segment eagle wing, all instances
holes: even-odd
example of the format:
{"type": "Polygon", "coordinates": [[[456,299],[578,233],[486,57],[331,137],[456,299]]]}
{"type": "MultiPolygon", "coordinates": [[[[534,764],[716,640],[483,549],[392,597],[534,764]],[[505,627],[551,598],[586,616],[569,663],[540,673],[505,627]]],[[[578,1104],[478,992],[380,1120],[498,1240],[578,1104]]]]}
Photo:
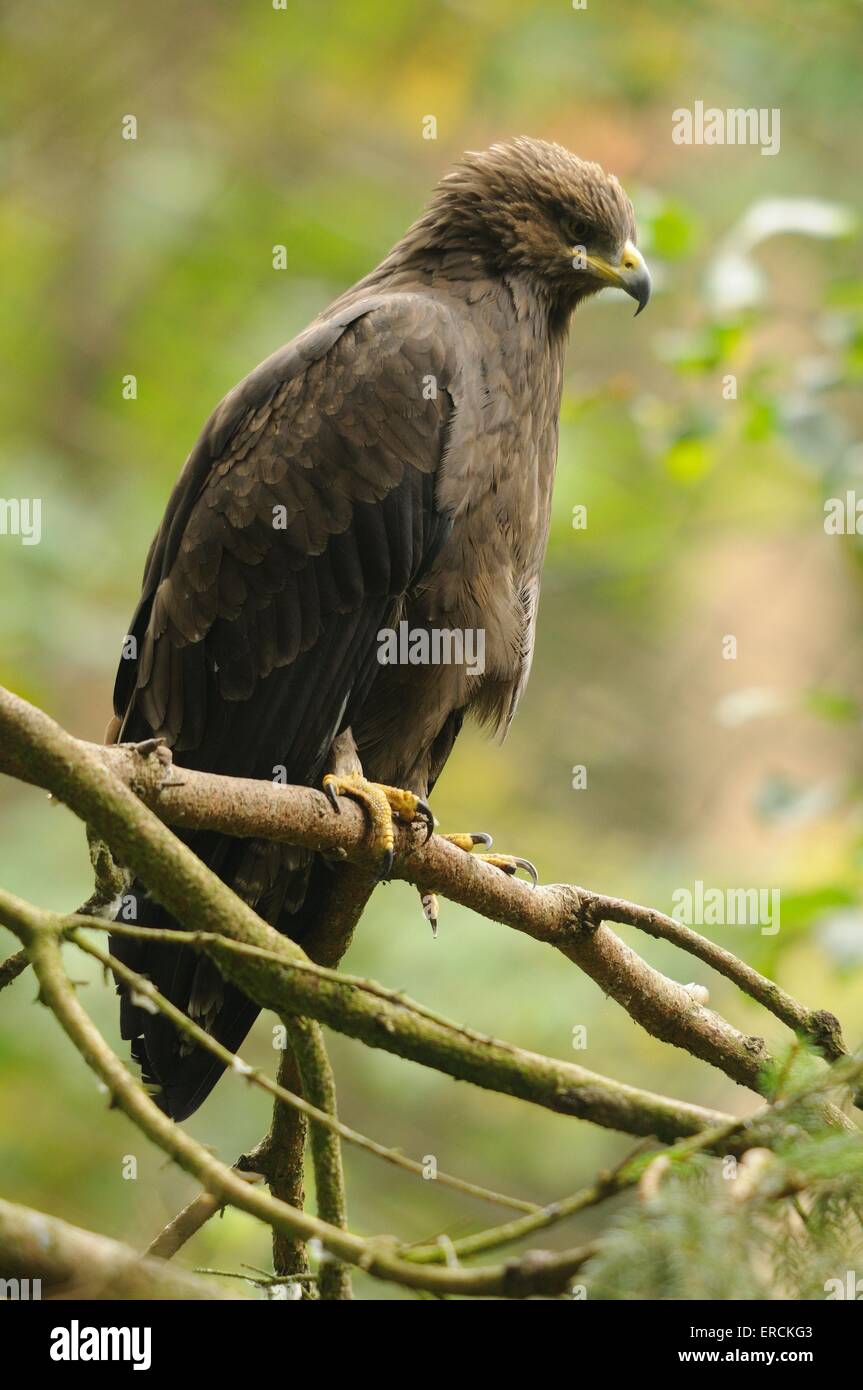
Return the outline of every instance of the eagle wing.
{"type": "MultiPolygon", "coordinates": [[[[435,481],[457,406],[460,376],[457,326],[446,309],[423,295],[407,294],[367,299],[313,327],[258,367],[215,410],[182,473],[148,557],[143,588],[117,675],[114,699],[122,740],[165,736],[179,764],[225,774],[272,778],[278,769],[288,782],[314,784],[319,778],[334,738],[359,712],[377,671],[377,633],[433,561],[451,528],[450,519],[435,503],[435,481]]],[[[238,1047],[258,1010],[235,988],[224,985],[209,962],[173,944],[117,936],[112,947],[127,964],[147,975],[178,1006],[195,1014],[229,1049],[238,1047]]],[[[309,856],[304,851],[196,832],[184,837],[197,854],[271,920],[293,931],[308,888],[309,856]]],[[[199,1106],[223,1068],[211,1055],[184,1047],[167,1019],[144,1012],[123,995],[120,1025],[146,1078],[160,1084],[164,1109],[179,1119],[199,1106]]],[[[152,926],[165,924],[166,914],[135,884],[136,921],[152,926]]]]}
{"type": "Polygon", "coordinates": [[[123,740],[163,734],[183,764],[248,776],[273,776],[274,763],[284,766],[291,781],[315,779],[335,734],[346,723],[374,673],[377,630],[398,599],[419,579],[444,541],[450,522],[435,506],[435,473],[445,447],[456,390],[455,334],[448,314],[434,301],[417,294],[361,303],[335,320],[320,323],[257,368],[215,411],[182,473],[149,556],[142,593],[115,685],[115,712],[122,720],[123,740]]]}

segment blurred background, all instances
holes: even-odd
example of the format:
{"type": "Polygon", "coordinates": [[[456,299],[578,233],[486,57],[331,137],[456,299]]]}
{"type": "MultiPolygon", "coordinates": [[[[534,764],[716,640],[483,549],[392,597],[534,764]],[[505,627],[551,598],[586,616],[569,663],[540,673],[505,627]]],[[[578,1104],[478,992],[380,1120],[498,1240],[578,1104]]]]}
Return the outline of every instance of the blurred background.
{"type": "MultiPolygon", "coordinates": [[[[532,857],[544,881],[568,881],[670,910],[675,889],[705,885],[781,889],[781,931],[723,926],[706,930],[813,1006],[834,1009],[856,1047],[863,1000],[860,720],[863,707],[863,553],[857,535],[825,533],[824,501],[863,491],[863,293],[858,230],[861,8],[856,0],[594,3],[577,10],[566,0],[311,0],[126,4],[7,1],[0,24],[5,50],[0,247],[4,285],[0,496],[42,498],[42,543],[0,535],[0,679],[86,739],[102,738],[120,645],[137,596],[146,551],[178,471],[211,409],[233,384],[385,254],[459,152],[519,133],[555,139],[618,173],[633,198],[656,289],[649,310],[633,324],[630,303],[608,292],[577,314],[568,358],[554,517],[532,682],[503,749],[466,729],[433,800],[442,829],[489,829],[498,849],[532,857]],[[780,109],[781,151],[771,158],[752,146],[678,146],[671,141],[672,112],[700,100],[708,106],[780,109]],[[137,140],[121,138],[125,116],[136,116],[137,140]],[[286,246],[286,269],[273,269],[275,245],[286,246]]],[[[755,1101],[715,1071],[647,1037],[587,979],[549,950],[444,902],[439,937],[433,941],[413,890],[397,883],[376,891],[345,964],[491,1034],[660,1092],[743,1114],[755,1101]],[[587,1027],[587,1048],[572,1051],[576,1026],[587,1027]]],[[[0,1189],[4,1195],[141,1246],[195,1191],[106,1101],[23,975],[0,1001],[0,1189]],[[137,1157],[137,1180],[124,1179],[124,1155],[137,1157]]],[[[628,1151],[632,1141],[464,1085],[333,1036],[342,1118],[378,1140],[493,1188],[546,1202],[574,1190],[628,1151]]],[[[40,905],[69,911],[87,896],[91,879],[82,826],[36,790],[0,784],[0,882],[40,905]]],[[[352,1226],[416,1239],[479,1229],[505,1214],[347,1150],[352,1226]]],[[[269,1103],[228,1076],[188,1127],[229,1162],[260,1138],[269,1103]]],[[[782,1043],[784,1030],[694,960],[628,932],[630,944],[673,978],[710,984],[711,1002],[741,1028],[782,1043]]],[[[232,1212],[198,1235],[185,1260],[221,1268],[269,1264],[269,1233],[232,1212]]],[[[80,958],[73,963],[89,1009],[120,1053],[113,990],[80,958]]],[[[275,1070],[269,1019],[260,1019],[243,1055],[275,1070]]],[[[609,1219],[607,1206],[545,1239],[572,1243],[609,1219]]],[[[358,1279],[361,1297],[407,1296],[358,1279]]]]}

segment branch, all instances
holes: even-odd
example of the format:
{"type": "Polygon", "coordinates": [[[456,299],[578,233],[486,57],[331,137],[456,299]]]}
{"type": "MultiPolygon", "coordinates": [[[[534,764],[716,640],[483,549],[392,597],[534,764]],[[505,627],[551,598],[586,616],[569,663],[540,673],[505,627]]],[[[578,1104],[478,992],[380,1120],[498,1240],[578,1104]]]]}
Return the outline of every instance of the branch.
{"type": "MultiPolygon", "coordinates": [[[[288,842],[349,859],[368,871],[370,863],[365,822],[360,807],[346,800],[337,818],[323,795],[315,790],[180,769],[183,777],[170,777],[170,755],[163,745],[143,754],[130,745],[103,747],[75,740],[44,714],[7,692],[0,691],[0,729],[7,735],[0,756],[0,769],[47,788],[67,803],[104,838],[120,862],[133,868],[185,926],[189,925],[164,896],[173,865],[160,865],[149,851],[136,852],[135,835],[147,824],[142,804],[123,804],[117,779],[162,819],[177,827],[203,829],[288,842]]],[[[414,827],[397,829],[395,873],[425,892],[437,891],[479,913],[554,946],[586,972],[648,1032],[712,1064],[739,1083],[763,1094],[770,1058],[762,1039],[742,1034],[717,1014],[695,1002],[685,988],[650,967],[601,922],[602,906],[621,911],[632,906],[563,884],[532,889],[435,835],[423,846],[414,827]]],[[[701,957],[716,965],[784,1020],[816,1040],[824,1038],[823,1014],[806,1011],[750,968],[705,941],[701,957]]],[[[152,850],[176,862],[183,847],[155,835],[149,825],[152,850]]],[[[357,917],[354,909],[342,924],[342,943],[357,917]]],[[[368,879],[361,877],[356,890],[358,900],[368,893],[368,879]]],[[[690,932],[685,939],[685,950],[702,939],[690,932]]],[[[247,918],[255,922],[259,944],[261,923],[246,907],[247,918]]],[[[224,933],[243,938],[243,929],[224,933]]],[[[194,887],[203,888],[200,873],[194,887]]]]}
{"type": "Polygon", "coordinates": [[[128,1246],[39,1212],[0,1199],[0,1278],[41,1279],[45,1295],[56,1298],[127,1300],[218,1300],[243,1298],[244,1294],[230,1293],[204,1279],[140,1255],[128,1246]]]}
{"type": "MultiPolygon", "coordinates": [[[[184,1207],[163,1229],[144,1251],[145,1256],[168,1261],[203,1228],[205,1224],[224,1209],[225,1203],[206,1192],[200,1194],[184,1207]]],[[[236,1169],[245,1181],[254,1182],[261,1180],[262,1174],[236,1169]]]]}
{"type": "MultiPolygon", "coordinates": [[[[280,1106],[285,1105],[346,1141],[420,1177],[425,1177],[423,1164],[397,1150],[385,1147],[341,1122],[332,1112],[324,1111],[284,1085],[281,1064],[279,1082],[273,1082],[269,1076],[244,1062],[162,995],[149,980],[81,936],[78,930],[68,931],[68,921],[81,921],[90,929],[94,924],[82,918],[58,918],[49,913],[39,912],[34,919],[49,927],[63,930],[76,945],[121,979],[138,995],[144,996],[182,1032],[196,1044],[217,1057],[227,1068],[268,1092],[280,1106]]],[[[499,1193],[444,1172],[436,1171],[436,1182],[469,1195],[523,1212],[532,1213],[540,1210],[537,1204],[499,1193]]],[[[241,1171],[270,1178],[273,1160],[268,1138],[242,1162],[241,1171]]],[[[9,910],[7,896],[0,891],[0,915],[9,910]]],[[[184,939],[183,934],[159,932],[157,936],[184,939]]],[[[294,1074],[294,1067],[288,1066],[287,1073],[294,1074]]],[[[136,928],[136,932],[144,933],[148,929],[136,928]]]]}
{"type": "MultiPolygon", "coordinates": [[[[528,1100],[551,1110],[639,1136],[655,1135],[664,1141],[699,1132],[724,1118],[715,1111],[670,1099],[611,1080],[573,1064],[526,1051],[442,1019],[373,982],[357,981],[303,961],[296,963],[273,952],[216,937],[210,949],[224,973],[237,981],[256,1001],[282,1015],[292,1005],[296,1013],[317,1018],[349,1036],[486,1088],[528,1100]],[[259,963],[267,969],[252,973],[259,963]]],[[[9,921],[10,906],[18,901],[0,891],[0,920],[9,921]]]]}
{"type": "Polygon", "coordinates": [[[37,912],[20,903],[13,921],[7,911],[5,921],[16,930],[30,957],[39,985],[39,1001],[49,1007],[78,1051],[107,1087],[115,1105],[124,1111],[140,1130],[215,1197],[254,1216],[276,1229],[303,1240],[316,1239],[336,1258],[358,1266],[377,1278],[434,1293],[464,1296],[516,1298],[563,1293],[592,1252],[584,1247],[555,1254],[537,1250],[506,1264],[468,1269],[440,1269],[413,1265],[396,1255],[392,1238],[364,1239],[290,1206],[251,1185],[165,1116],[119,1061],[80,1004],[62,965],[59,937],[51,927],[42,923],[37,912]]]}
{"type": "MultiPolygon", "coordinates": [[[[507,1245],[569,1218],[636,1183],[656,1154],[642,1155],[640,1151],[609,1174],[601,1175],[596,1184],[580,1192],[542,1208],[476,1189],[477,1194],[527,1209],[528,1215],[447,1244],[404,1246],[398,1252],[408,1261],[420,1263],[442,1263],[450,1253],[460,1260],[507,1245]]],[[[379,1146],[343,1126],[332,1113],[322,1112],[247,1066],[167,1000],[144,977],[74,933],[70,939],[117,974],[138,993],[144,995],[198,1045],[206,1048],[237,1072],[267,1089],[279,1100],[299,1109],[325,1127],[349,1140],[359,1136],[360,1145],[421,1173],[423,1166],[379,1146]]],[[[735,1135],[746,1131],[745,1147],[769,1145],[786,1136],[776,1121],[790,1105],[799,1103],[799,1092],[748,1117],[724,1119],[719,1125],[667,1150],[664,1155],[669,1163],[710,1148],[721,1151],[735,1135]]],[[[803,1094],[810,1096],[827,1086],[850,1085],[862,1067],[858,1060],[847,1070],[830,1072],[809,1083],[803,1094]]],[[[193,1234],[217,1208],[208,1209],[206,1194],[194,1202],[167,1229],[166,1234],[188,1214],[193,1234]]],[[[321,1277],[321,1298],[331,1297],[326,1288],[331,1267],[326,1266],[321,1277]]],[[[249,1161],[266,1170],[271,1158],[258,1153],[249,1161]]],[[[470,1187],[451,1178],[450,1186],[470,1187]]],[[[437,1181],[444,1181],[447,1175],[437,1173],[437,1181]]],[[[327,1212],[319,1209],[327,1220],[327,1212]]]]}
{"type": "MultiPolygon", "coordinates": [[[[353,865],[345,864],[338,867],[333,863],[329,884],[305,941],[305,948],[312,960],[331,967],[338,965],[349,946],[356,926],[375,885],[376,877],[353,865]]],[[[276,1097],[270,1128],[261,1148],[266,1149],[272,1194],[292,1200],[292,1204],[303,1206],[303,1161],[306,1127],[305,1116],[287,1107],[276,1097]]],[[[277,1232],[273,1232],[273,1268],[278,1272],[295,1270],[301,1273],[308,1271],[308,1257],[305,1245],[287,1242],[277,1232]]],[[[278,1079],[287,1092],[299,1089],[300,1080],[295,1057],[285,1051],[280,1060],[278,1079]]],[[[314,1290],[304,1289],[303,1297],[314,1297],[314,1290]]],[[[322,1281],[321,1294],[326,1294],[326,1281],[322,1281]]]]}
{"type": "Polygon", "coordinates": [[[582,911],[586,920],[607,921],[633,926],[655,938],[667,940],[711,966],[716,972],[735,983],[742,991],[761,1004],[792,1030],[814,1045],[828,1061],[834,1061],[847,1054],[838,1019],[827,1010],[808,1010],[780,987],[725,949],[684,924],[656,910],[624,900],[579,889],[583,904],[582,911]]]}
{"type": "MultiPolygon", "coordinates": [[[[738,1152],[778,1147],[795,1132],[797,1120],[805,1118],[805,1106],[826,1092],[843,1090],[852,1094],[863,1071],[863,1055],[852,1056],[847,1053],[829,1068],[749,1115],[727,1119],[715,1128],[683,1140],[658,1154],[641,1146],[610,1172],[600,1174],[595,1183],[568,1197],[531,1214],[451,1242],[451,1250],[459,1260],[497,1249],[561,1222],[639,1183],[647,1169],[661,1161],[666,1170],[700,1153],[727,1151],[736,1138],[738,1152]]],[[[408,1260],[425,1263],[437,1263],[445,1260],[446,1254],[439,1244],[422,1244],[404,1247],[400,1252],[408,1260]]],[[[824,1118],[824,1108],[816,1105],[815,1118],[824,1118]]],[[[800,1190],[791,1180],[788,1194],[800,1190]]]]}
{"type": "MultiPolygon", "coordinates": [[[[259,1004],[289,1018],[318,1019],[364,1041],[489,1086],[572,1113],[627,1113],[634,1133],[663,1133],[656,1124],[643,1128],[648,1117],[664,1121],[672,1138],[719,1127],[712,1139],[733,1149],[741,1122],[622,1087],[576,1067],[518,1051],[448,1022],[368,981],[350,981],[310,961],[298,945],[275,933],[172,834],[123,781],[115,776],[99,750],[71,738],[39,712],[0,691],[0,731],[8,737],[0,758],[27,762],[28,778],[67,802],[107,845],[116,861],[135,872],[224,973],[259,1004]],[[558,1095],[563,1078],[576,1097],[558,1095]]],[[[50,1007],[80,1052],[106,1083],[115,1101],[154,1142],[201,1182],[214,1199],[254,1214],[283,1236],[297,1240],[318,1239],[334,1260],[358,1265],[377,1277],[438,1294],[516,1297],[561,1293],[592,1251],[585,1246],[556,1255],[538,1251],[503,1265],[469,1269],[421,1264],[390,1238],[360,1239],[335,1221],[314,1217],[248,1185],[164,1116],[107,1046],[81,1006],[62,968],[59,942],[67,927],[4,894],[0,912],[23,942],[37,974],[41,1001],[50,1007]]],[[[763,1043],[745,1038],[716,1015],[699,1008],[687,992],[651,969],[597,922],[598,899],[559,885],[535,893],[439,840],[456,871],[451,897],[471,889],[471,905],[483,910],[484,895],[511,894],[502,906],[514,925],[590,967],[595,979],[611,971],[610,989],[646,1027],[678,1043],[682,1033],[716,1065],[753,1073],[743,1053],[761,1053],[753,1074],[762,1086],[763,1043]],[[533,920],[539,900],[542,919],[533,920]]],[[[412,861],[434,858],[436,840],[425,850],[405,831],[403,876],[422,886],[427,866],[412,861]]],[[[165,780],[165,758],[120,749],[147,766],[146,775],[165,780]]],[[[330,1095],[312,1118],[327,1138],[335,1132],[330,1095]]],[[[367,880],[341,924],[341,938],[367,885],[367,880]]],[[[367,863],[368,851],[362,845],[353,851],[359,869],[367,863]]],[[[326,1199],[338,1207],[340,1196],[331,1183],[326,1199]]],[[[249,784],[278,796],[281,790],[266,784],[249,784]]],[[[342,833],[350,807],[346,807],[337,829],[342,833]]],[[[302,796],[318,797],[307,789],[292,789],[302,796]]]]}
{"type": "Polygon", "coordinates": [[[29,960],[25,951],[21,950],[6,959],[0,966],[0,991],[11,984],[28,966],[29,960]]]}
{"type": "Polygon", "coordinates": [[[200,1194],[184,1207],[163,1229],[144,1251],[145,1256],[169,1261],[210,1220],[224,1209],[224,1203],[207,1191],[200,1194]]]}
{"type": "MultiPolygon", "coordinates": [[[[76,741],[40,711],[0,690],[0,731],[4,736],[0,758],[28,768],[27,780],[35,781],[66,802],[108,844],[116,860],[134,870],[181,926],[191,931],[202,929],[265,951],[285,962],[278,972],[268,962],[234,954],[224,942],[206,947],[222,973],[256,1002],[283,1017],[290,1013],[314,1018],[366,1043],[440,1069],[459,1078],[639,1136],[652,1134],[669,1141],[711,1125],[716,1114],[612,1082],[571,1063],[557,1062],[489,1040],[448,1023],[420,1019],[402,1004],[384,1003],[335,978],[309,974],[309,962],[301,947],[268,926],[159,821],[124,783],[111,774],[99,748],[76,741]]],[[[645,999],[668,1028],[667,994],[676,1010],[683,999],[688,1018],[705,1017],[712,1032],[713,1023],[739,1038],[721,1019],[698,1008],[685,990],[652,971],[661,986],[662,997],[649,994],[645,999]]],[[[464,870],[491,883],[494,893],[519,890],[518,897],[532,903],[538,894],[440,840],[464,870]]],[[[330,829],[334,820],[323,795],[299,789],[330,829]]],[[[615,988],[638,998],[638,986],[618,967],[615,988]]],[[[638,960],[613,937],[613,951],[605,960],[605,968],[614,967],[614,950],[638,960]]],[[[754,1058],[741,1047],[736,1055],[746,1057],[754,1084],[760,1084],[754,1058]]],[[[347,824],[353,810],[361,829],[361,812],[347,804],[338,821],[347,824]]],[[[272,785],[249,782],[248,787],[280,796],[272,785]]],[[[544,889],[542,893],[574,895],[571,889],[544,889]]],[[[585,944],[594,952],[595,937],[585,944]]]]}
{"type": "MultiPolygon", "coordinates": [[[[307,1132],[307,1120],[305,1106],[277,1102],[274,1106],[270,1127],[266,1135],[253,1151],[238,1161],[240,1168],[262,1171],[272,1196],[300,1210],[305,1206],[304,1157],[307,1132]]],[[[277,1276],[308,1276],[310,1269],[306,1242],[295,1235],[274,1228],[272,1232],[273,1267],[277,1276]]],[[[278,1082],[274,1083],[277,1095],[292,1096],[298,1100],[301,1080],[296,1058],[290,1049],[284,1049],[279,1059],[278,1082]]],[[[303,1298],[316,1298],[316,1290],[306,1287],[303,1298]]]]}
{"type": "MultiPolygon", "coordinates": [[[[309,1127],[318,1214],[324,1221],[347,1230],[347,1207],[336,1104],[336,1088],[320,1025],[316,1021],[305,1018],[289,1018],[285,1020],[291,1046],[298,1068],[304,1096],[316,1113],[309,1127]]],[[[352,1297],[349,1271],[344,1264],[328,1261],[322,1269],[318,1286],[322,1301],[348,1300],[352,1297]]]]}

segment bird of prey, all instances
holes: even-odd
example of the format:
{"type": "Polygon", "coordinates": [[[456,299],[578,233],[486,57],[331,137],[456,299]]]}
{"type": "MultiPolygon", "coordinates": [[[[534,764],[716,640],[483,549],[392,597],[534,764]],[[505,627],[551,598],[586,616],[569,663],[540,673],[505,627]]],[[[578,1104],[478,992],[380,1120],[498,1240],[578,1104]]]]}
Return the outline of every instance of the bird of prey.
{"type": "MultiPolygon", "coordinates": [[[[574,309],[604,286],[620,287],[644,308],[651,281],[637,242],[632,206],[617,179],[555,144],[521,137],[466,156],[438,184],[426,209],[380,264],[228,393],[207,422],[178,479],[146,563],[143,586],[116,677],[110,742],[165,738],[178,766],[326,788],[333,802],[348,794],[364,802],[375,831],[384,876],[392,860],[392,817],[433,820],[427,802],[468,713],[505,733],[529,677],[555,466],[565,346],[574,309]],[[407,622],[409,632],[483,633],[483,670],[456,663],[382,663],[379,635],[407,622]]],[[[277,929],[302,942],[325,895],[328,869],[318,855],[288,846],[195,831],[183,836],[194,851],[277,929]]],[[[258,1009],[194,951],[169,943],[115,936],[112,949],[233,1051],[254,1021],[258,1009]]],[[[179,1120],[199,1107],[223,1068],[210,1054],[181,1040],[168,1020],[143,1010],[121,989],[121,1029],[166,1112],[179,1120]]],[[[140,924],[165,925],[167,916],[138,884],[132,896],[140,924]]],[[[466,850],[488,837],[451,836],[466,850]]],[[[510,873],[521,861],[488,857],[510,873]]]]}

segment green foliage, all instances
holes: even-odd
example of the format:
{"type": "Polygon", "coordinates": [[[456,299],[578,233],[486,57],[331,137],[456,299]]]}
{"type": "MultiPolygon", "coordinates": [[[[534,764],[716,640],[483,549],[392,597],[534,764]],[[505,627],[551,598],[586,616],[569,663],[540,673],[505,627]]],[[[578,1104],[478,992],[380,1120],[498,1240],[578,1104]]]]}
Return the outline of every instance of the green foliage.
{"type": "Polygon", "coordinates": [[[676,1167],[662,1181],[658,1193],[634,1204],[603,1233],[600,1253],[583,1272],[589,1299],[736,1300],[825,1299],[835,1279],[845,1284],[848,1270],[863,1273],[863,1157],[858,1137],[824,1131],[784,1146],[776,1157],[759,1150],[765,1161],[755,1190],[740,1201],[737,1194],[747,1163],[700,1156],[676,1167]]]}
{"type": "Polygon", "coordinates": [[[731,1206],[713,1165],[701,1159],[666,1179],[658,1197],[643,1205],[635,1205],[603,1235],[601,1254],[587,1266],[582,1279],[591,1300],[720,1299],[763,1299],[770,1296],[766,1272],[756,1272],[752,1258],[755,1246],[749,1213],[731,1206]]]}

